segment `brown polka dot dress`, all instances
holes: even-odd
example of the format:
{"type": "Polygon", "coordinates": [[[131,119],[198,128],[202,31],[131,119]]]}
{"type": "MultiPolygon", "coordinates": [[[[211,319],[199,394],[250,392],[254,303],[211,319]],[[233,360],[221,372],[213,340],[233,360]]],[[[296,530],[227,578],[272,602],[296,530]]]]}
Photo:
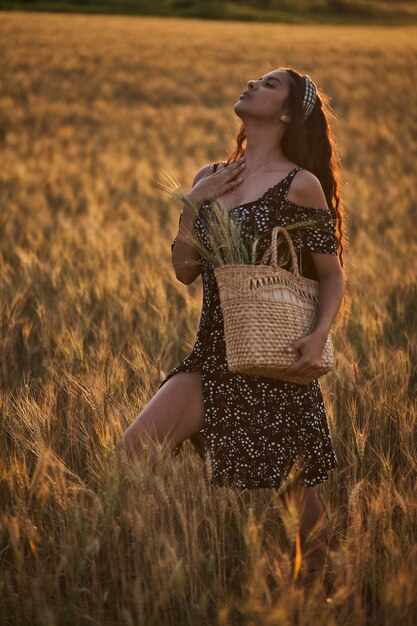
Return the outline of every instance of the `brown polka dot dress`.
{"type": "MultiPolygon", "coordinates": [[[[309,487],[327,480],[327,472],[338,466],[332,443],[319,378],[306,385],[259,376],[229,372],[227,365],[223,320],[213,266],[199,255],[203,288],[202,311],[193,349],[162,381],[158,388],[178,372],[200,369],[201,373],[204,409],[204,429],[189,439],[205,462],[205,483],[217,486],[229,486],[239,489],[269,487],[279,487],[283,479],[287,478],[292,468],[296,475],[295,481],[309,487]]],[[[290,183],[301,167],[297,166],[258,199],[231,209],[231,219],[241,220],[242,236],[248,240],[262,236],[258,245],[258,263],[269,243],[273,226],[284,226],[313,217],[320,217],[325,227],[293,230],[289,231],[298,253],[301,275],[319,280],[309,251],[337,255],[337,240],[330,211],[296,205],[287,198],[290,183]]],[[[211,204],[209,200],[200,207],[193,231],[209,250],[210,245],[206,232],[211,204]]],[[[173,455],[179,454],[182,443],[172,450],[173,455]]]]}

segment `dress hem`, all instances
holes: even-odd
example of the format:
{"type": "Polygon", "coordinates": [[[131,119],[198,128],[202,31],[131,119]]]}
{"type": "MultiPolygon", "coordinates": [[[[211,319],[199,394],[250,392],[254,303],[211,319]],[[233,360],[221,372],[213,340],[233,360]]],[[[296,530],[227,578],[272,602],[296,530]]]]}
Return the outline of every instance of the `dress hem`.
{"type": "MultiPolygon", "coordinates": [[[[243,485],[239,484],[227,483],[223,481],[217,481],[213,479],[206,481],[209,486],[228,488],[236,490],[257,489],[277,489],[281,488],[282,484],[288,477],[284,477],[278,484],[259,484],[255,485],[251,484],[243,485]]],[[[307,487],[312,487],[325,482],[329,481],[329,476],[322,476],[315,479],[309,479],[308,481],[302,480],[294,480],[293,483],[307,487]]],[[[338,464],[324,470],[328,472],[338,468],[338,464]]]]}

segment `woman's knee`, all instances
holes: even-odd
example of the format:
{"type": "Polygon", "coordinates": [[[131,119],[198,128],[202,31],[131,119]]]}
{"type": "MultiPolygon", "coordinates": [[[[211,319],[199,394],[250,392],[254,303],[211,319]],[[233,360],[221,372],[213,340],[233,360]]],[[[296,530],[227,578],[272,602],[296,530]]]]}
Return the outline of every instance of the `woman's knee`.
{"type": "Polygon", "coordinates": [[[155,428],[152,428],[152,425],[147,423],[142,426],[138,420],[135,420],[125,431],[122,437],[122,441],[125,448],[136,453],[138,453],[148,446],[157,441],[157,434],[155,428]]]}
{"type": "Polygon", "coordinates": [[[202,399],[201,374],[198,370],[190,373],[180,372],[170,379],[155,395],[124,432],[120,446],[125,448],[130,453],[138,455],[147,447],[158,444],[165,448],[172,449],[186,439],[198,433],[204,426],[204,409],[202,399]]]}
{"type": "Polygon", "coordinates": [[[140,443],[137,438],[130,425],[124,432],[119,440],[117,445],[117,449],[120,455],[129,457],[130,459],[133,455],[137,456],[140,451],[140,443]]]}

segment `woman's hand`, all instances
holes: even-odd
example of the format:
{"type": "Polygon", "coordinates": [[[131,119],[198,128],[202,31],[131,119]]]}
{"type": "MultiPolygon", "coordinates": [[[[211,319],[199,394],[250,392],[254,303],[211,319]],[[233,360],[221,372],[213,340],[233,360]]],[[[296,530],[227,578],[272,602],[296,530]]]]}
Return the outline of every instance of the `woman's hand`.
{"type": "Polygon", "coordinates": [[[192,189],[192,195],[204,202],[219,197],[235,188],[241,183],[243,179],[239,177],[245,166],[245,156],[243,156],[235,162],[228,165],[215,172],[213,164],[209,167],[207,171],[199,180],[192,189]]]}
{"type": "Polygon", "coordinates": [[[290,352],[294,352],[298,350],[301,354],[300,358],[282,372],[290,375],[296,375],[312,377],[319,374],[318,366],[321,360],[327,336],[321,332],[312,332],[293,341],[286,349],[290,352]]]}

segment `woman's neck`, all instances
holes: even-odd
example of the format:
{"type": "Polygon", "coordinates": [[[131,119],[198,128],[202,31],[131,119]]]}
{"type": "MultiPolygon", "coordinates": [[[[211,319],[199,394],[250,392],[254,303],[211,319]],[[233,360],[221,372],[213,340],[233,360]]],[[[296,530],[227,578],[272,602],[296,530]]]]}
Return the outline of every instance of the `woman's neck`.
{"type": "Polygon", "coordinates": [[[248,171],[253,170],[256,168],[261,168],[262,164],[268,165],[268,163],[278,165],[282,164],[283,166],[288,163],[288,159],[284,154],[281,148],[281,138],[284,129],[279,128],[273,129],[269,125],[253,128],[245,126],[246,141],[245,156],[246,167],[248,171]]]}

